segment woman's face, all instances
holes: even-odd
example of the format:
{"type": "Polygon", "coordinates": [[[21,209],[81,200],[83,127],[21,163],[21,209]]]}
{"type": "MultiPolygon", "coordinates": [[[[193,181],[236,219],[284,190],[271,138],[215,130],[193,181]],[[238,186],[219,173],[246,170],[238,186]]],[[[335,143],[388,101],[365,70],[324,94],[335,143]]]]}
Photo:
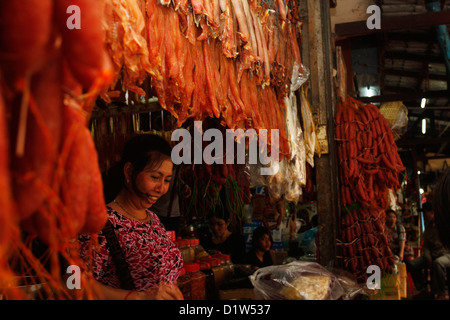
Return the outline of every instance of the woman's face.
{"type": "Polygon", "coordinates": [[[227,231],[228,223],[223,219],[218,218],[216,217],[212,217],[210,220],[210,227],[215,236],[219,238],[223,236],[227,231]]]}
{"type": "Polygon", "coordinates": [[[386,217],[386,225],[390,226],[394,226],[396,224],[397,218],[395,214],[393,213],[389,213],[386,217]]]}
{"type": "Polygon", "coordinates": [[[258,239],[257,244],[258,249],[259,249],[262,251],[269,251],[271,247],[271,242],[270,238],[268,234],[264,234],[258,239]]]}
{"type": "Polygon", "coordinates": [[[147,166],[144,170],[139,173],[136,178],[136,185],[137,189],[145,195],[145,197],[138,197],[137,205],[142,208],[148,208],[152,206],[158,199],[168,191],[171,178],[172,178],[173,162],[169,159],[162,161],[161,165],[156,167],[151,167],[147,166]]]}

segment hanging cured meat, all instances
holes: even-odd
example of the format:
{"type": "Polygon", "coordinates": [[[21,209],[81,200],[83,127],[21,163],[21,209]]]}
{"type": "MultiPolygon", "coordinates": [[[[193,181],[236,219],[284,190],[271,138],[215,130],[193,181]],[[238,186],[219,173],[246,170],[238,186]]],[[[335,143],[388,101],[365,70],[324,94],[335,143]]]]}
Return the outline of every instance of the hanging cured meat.
{"type": "Polygon", "coordinates": [[[389,205],[389,189],[395,190],[399,188],[405,169],[398,153],[391,129],[377,107],[371,104],[365,104],[348,96],[346,101],[339,103],[335,120],[336,124],[335,128],[340,172],[339,173],[341,200],[344,207],[343,217],[341,219],[341,235],[338,243],[341,249],[344,266],[362,281],[367,279],[367,267],[374,264],[379,266],[384,271],[391,273],[394,262],[393,254],[389,248],[385,231],[385,211],[389,205]]]}
{"type": "Polygon", "coordinates": [[[145,38],[146,28],[146,20],[141,5],[141,1],[135,0],[111,0],[105,2],[104,15],[105,41],[107,45],[108,52],[112,59],[116,73],[116,78],[112,86],[114,88],[118,79],[119,72],[122,72],[122,89],[126,89],[142,96],[146,95],[145,91],[140,87],[148,75],[159,80],[161,77],[157,69],[152,66],[149,61],[150,57],[147,42],[145,38]]]}
{"type": "MultiPolygon", "coordinates": [[[[2,209],[0,216],[0,287],[4,287],[6,283],[12,282],[14,275],[7,262],[11,255],[12,244],[19,241],[20,237],[18,222],[18,216],[11,188],[11,177],[9,169],[9,144],[5,108],[2,96],[2,87],[0,84],[0,191],[0,205],[2,209]]],[[[2,83],[1,75],[0,73],[0,83],[2,83]]]]}
{"type": "Polygon", "coordinates": [[[146,72],[162,107],[170,112],[177,120],[178,127],[188,119],[203,120],[209,117],[220,119],[221,123],[230,128],[280,129],[280,155],[288,155],[289,151],[285,132],[284,97],[289,95],[291,77],[293,68],[302,68],[298,41],[299,31],[296,15],[291,14],[291,3],[283,1],[225,0],[203,1],[185,0],[169,1],[147,0],[106,0],[104,16],[109,54],[115,63],[116,79],[122,79],[124,89],[145,95],[144,89],[141,85],[142,76],[130,82],[129,70],[134,69],[146,72]],[[141,62],[130,59],[129,65],[123,62],[128,57],[141,57],[141,62]],[[134,40],[134,47],[126,44],[128,36],[134,40]],[[125,52],[125,47],[132,47],[134,51],[125,52]],[[146,27],[142,29],[142,16],[146,27]]]}
{"type": "MultiPolygon", "coordinates": [[[[20,1],[2,2],[0,6],[0,145],[0,185],[2,192],[0,199],[3,212],[0,219],[0,277],[6,275],[9,262],[18,276],[33,274],[41,281],[48,282],[48,297],[68,298],[67,288],[60,281],[60,255],[70,264],[84,266],[73,241],[80,232],[99,233],[108,217],[103,197],[103,188],[94,145],[90,131],[87,126],[97,96],[109,87],[113,74],[112,65],[104,44],[104,32],[102,28],[103,1],[76,0],[70,3],[79,7],[82,14],[81,29],[69,29],[67,25],[67,3],[60,1],[20,1]],[[31,241],[38,239],[49,248],[45,255],[49,262],[48,269],[43,268],[31,249],[31,241]]],[[[15,298],[7,287],[15,283],[6,284],[0,279],[0,293],[15,298]]]]}
{"type": "Polygon", "coordinates": [[[52,23],[53,7],[53,0],[20,0],[16,1],[1,1],[0,6],[0,65],[7,83],[20,90],[24,88],[25,80],[32,74],[42,67],[47,59],[47,49],[50,44],[52,23]]]}

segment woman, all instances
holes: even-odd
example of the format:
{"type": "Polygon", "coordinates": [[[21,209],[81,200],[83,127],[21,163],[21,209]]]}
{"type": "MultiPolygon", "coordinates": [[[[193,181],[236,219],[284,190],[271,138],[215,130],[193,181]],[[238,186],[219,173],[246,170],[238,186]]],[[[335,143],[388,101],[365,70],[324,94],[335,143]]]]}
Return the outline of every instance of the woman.
{"type": "MultiPolygon", "coordinates": [[[[169,237],[158,217],[149,209],[161,196],[167,192],[172,176],[173,165],[171,159],[171,147],[163,138],[153,135],[138,135],[128,141],[125,145],[119,170],[113,170],[116,174],[109,175],[106,180],[114,178],[119,187],[111,196],[106,195],[106,199],[113,199],[107,205],[109,219],[105,228],[98,236],[99,250],[92,250],[92,266],[94,278],[98,281],[97,288],[100,292],[100,298],[109,299],[182,299],[182,295],[175,284],[183,264],[181,253],[169,237]]],[[[82,254],[89,256],[88,236],[82,236],[82,254]]],[[[107,187],[112,186],[106,181],[107,187]]]]}
{"type": "Polygon", "coordinates": [[[229,228],[231,220],[228,211],[210,214],[209,223],[211,234],[207,238],[202,241],[202,245],[206,251],[212,252],[213,251],[218,251],[224,254],[229,254],[232,262],[235,264],[243,263],[245,259],[245,242],[243,236],[236,233],[231,232],[229,228]]]}
{"type": "Polygon", "coordinates": [[[269,230],[265,227],[260,226],[256,228],[253,232],[252,237],[252,248],[249,252],[247,256],[247,263],[251,265],[255,269],[259,268],[273,265],[273,261],[270,252],[273,243],[271,234],[269,230]]]}
{"type": "Polygon", "coordinates": [[[397,222],[398,219],[397,214],[394,210],[388,209],[386,212],[386,223],[385,221],[387,235],[388,237],[389,246],[393,254],[398,256],[399,260],[402,261],[404,260],[405,256],[410,256],[411,252],[407,251],[405,254],[406,242],[406,231],[403,225],[397,222]]]}
{"type": "Polygon", "coordinates": [[[436,185],[434,189],[433,206],[434,211],[435,215],[436,227],[438,231],[441,240],[444,246],[448,249],[450,249],[450,209],[450,169],[447,169],[443,174],[437,181],[436,185]]]}
{"type": "Polygon", "coordinates": [[[311,217],[309,225],[310,225],[310,228],[304,232],[299,234],[299,246],[305,254],[313,254],[315,255],[317,253],[316,238],[318,231],[318,215],[316,214],[311,217]]]}

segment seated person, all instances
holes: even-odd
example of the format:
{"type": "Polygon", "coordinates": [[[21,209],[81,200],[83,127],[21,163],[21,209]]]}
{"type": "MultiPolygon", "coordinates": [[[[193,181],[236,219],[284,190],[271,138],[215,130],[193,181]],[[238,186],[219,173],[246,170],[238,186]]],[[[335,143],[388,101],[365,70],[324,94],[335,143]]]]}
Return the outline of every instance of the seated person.
{"type": "Polygon", "coordinates": [[[386,219],[385,223],[386,229],[386,233],[388,238],[389,246],[393,254],[397,256],[400,261],[406,261],[410,260],[413,255],[412,247],[408,246],[406,243],[406,232],[405,227],[398,220],[397,212],[391,209],[386,209],[386,219]]]}
{"type": "Polygon", "coordinates": [[[255,269],[259,268],[273,265],[273,261],[271,256],[270,251],[272,247],[273,240],[270,231],[265,227],[262,226],[257,228],[253,231],[252,240],[252,248],[247,255],[247,264],[249,264],[255,269]]]}
{"type": "Polygon", "coordinates": [[[226,210],[218,210],[214,212],[210,212],[209,217],[209,224],[211,232],[207,237],[201,240],[201,244],[205,250],[211,253],[215,251],[230,255],[232,263],[237,264],[243,263],[245,259],[245,241],[243,236],[230,230],[230,213],[226,210]]]}
{"type": "Polygon", "coordinates": [[[439,300],[445,298],[445,277],[446,269],[450,267],[450,251],[446,250],[439,238],[434,218],[434,212],[431,203],[425,203],[423,206],[424,218],[426,222],[426,227],[423,236],[422,255],[406,263],[407,269],[411,274],[415,286],[419,293],[413,298],[418,299],[434,298],[439,300]],[[431,292],[428,291],[424,270],[431,269],[431,292]]]}
{"type": "Polygon", "coordinates": [[[299,234],[299,246],[305,254],[316,254],[316,243],[315,239],[318,231],[318,225],[317,214],[311,218],[310,223],[311,228],[299,234]]]}

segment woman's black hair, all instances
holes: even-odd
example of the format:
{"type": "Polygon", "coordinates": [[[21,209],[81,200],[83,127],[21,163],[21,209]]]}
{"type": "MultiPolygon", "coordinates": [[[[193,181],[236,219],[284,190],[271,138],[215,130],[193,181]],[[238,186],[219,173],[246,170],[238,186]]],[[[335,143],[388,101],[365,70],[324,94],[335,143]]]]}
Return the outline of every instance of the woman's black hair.
{"type": "Polygon", "coordinates": [[[434,189],[432,206],[434,211],[436,228],[437,228],[440,239],[445,247],[450,248],[450,169],[447,169],[437,182],[434,189]]]}
{"type": "Polygon", "coordinates": [[[124,167],[127,162],[131,163],[133,170],[130,179],[131,185],[135,193],[139,195],[142,193],[136,188],[136,176],[148,166],[159,166],[164,160],[171,159],[171,153],[172,149],[169,143],[163,138],[157,135],[149,134],[138,134],[126,142],[123,149],[121,161],[112,167],[104,177],[104,191],[106,204],[107,203],[111,202],[117,195],[125,184],[124,167]]]}
{"type": "Polygon", "coordinates": [[[265,235],[267,234],[269,237],[272,244],[273,244],[273,241],[271,233],[269,229],[263,226],[262,226],[255,228],[252,235],[252,245],[255,249],[257,247],[259,239],[265,235]]]}
{"type": "Polygon", "coordinates": [[[227,204],[226,206],[227,200],[226,202],[227,197],[226,190],[225,188],[222,188],[219,193],[217,204],[210,208],[208,212],[207,217],[208,220],[214,217],[226,221],[226,222],[231,219],[231,213],[228,209],[227,204]]]}
{"type": "Polygon", "coordinates": [[[208,212],[207,219],[210,220],[211,218],[215,218],[224,220],[226,222],[231,219],[231,216],[229,211],[222,205],[218,205],[210,209],[209,214],[208,212]]]}
{"type": "Polygon", "coordinates": [[[398,215],[396,211],[392,209],[388,209],[385,211],[386,215],[386,216],[391,213],[393,213],[396,217],[397,219],[398,217],[398,215]]]}

